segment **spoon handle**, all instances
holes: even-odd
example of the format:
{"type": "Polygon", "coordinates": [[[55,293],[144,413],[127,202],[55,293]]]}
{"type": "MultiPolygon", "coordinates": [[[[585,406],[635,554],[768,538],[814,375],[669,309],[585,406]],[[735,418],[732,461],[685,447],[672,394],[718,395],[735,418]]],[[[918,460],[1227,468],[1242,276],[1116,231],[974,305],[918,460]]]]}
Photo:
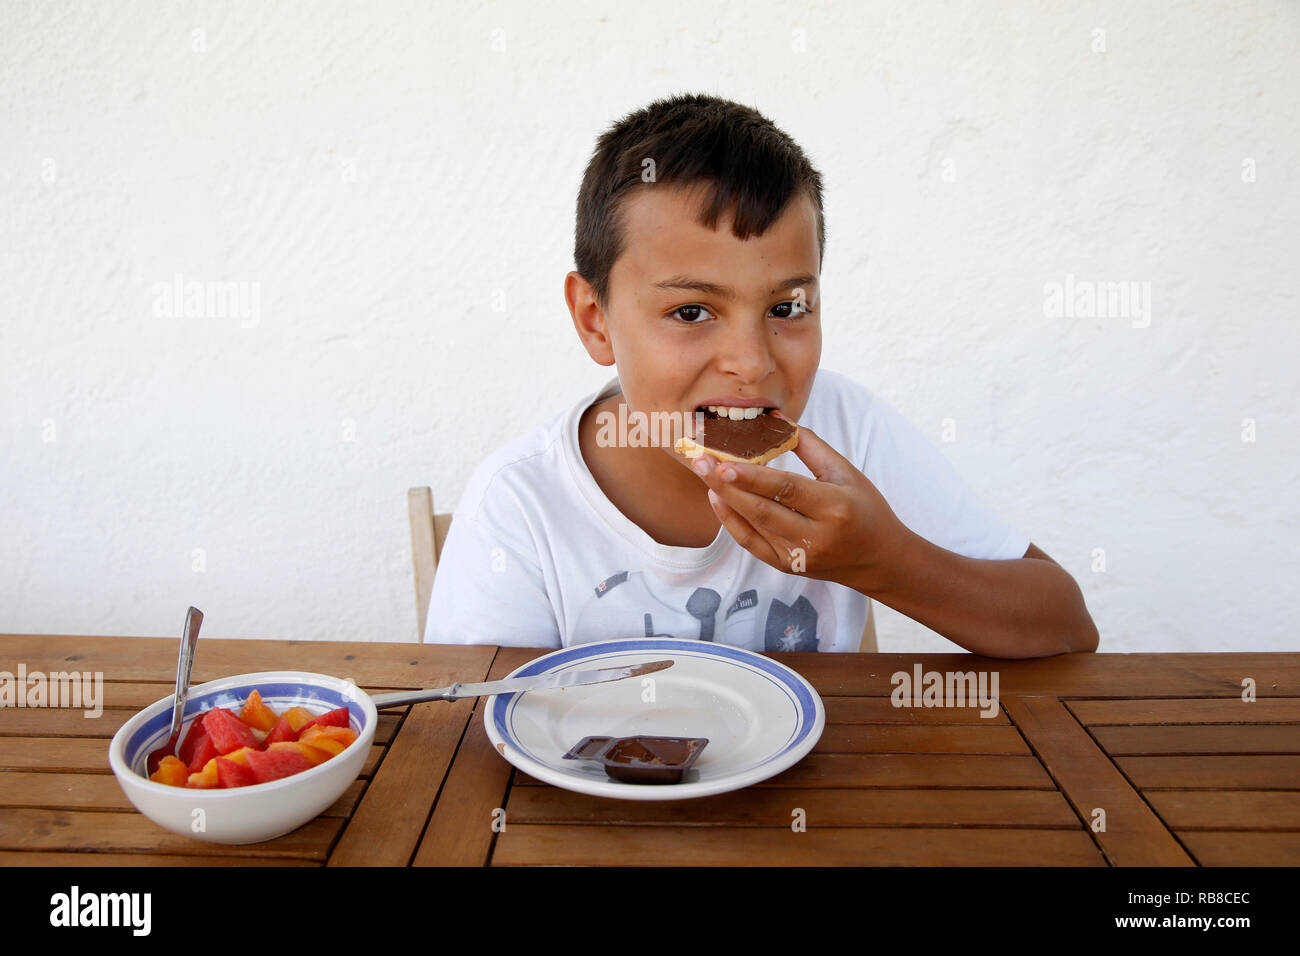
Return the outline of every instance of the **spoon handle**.
{"type": "Polygon", "coordinates": [[[187,612],[179,654],[175,689],[173,715],[170,740],[174,741],[178,736],[183,720],[184,710],[199,631],[203,618],[203,613],[192,605],[187,612]]]}

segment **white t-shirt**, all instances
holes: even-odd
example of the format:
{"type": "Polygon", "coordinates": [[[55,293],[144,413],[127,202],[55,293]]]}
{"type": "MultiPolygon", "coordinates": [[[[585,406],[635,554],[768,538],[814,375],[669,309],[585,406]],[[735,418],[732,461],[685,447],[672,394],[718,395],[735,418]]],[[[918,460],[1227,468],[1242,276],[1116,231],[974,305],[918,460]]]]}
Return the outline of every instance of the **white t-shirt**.
{"type": "MultiPolygon", "coordinates": [[[[474,472],[455,512],[436,572],[426,627],[425,642],[557,648],[623,637],[665,636],[704,639],[759,651],[858,651],[869,600],[852,588],[771,567],[740,547],[723,526],[710,546],[697,548],[660,545],[615,507],[596,484],[580,452],[577,427],[584,409],[619,391],[617,377],[595,394],[491,455],[474,472]]],[[[866,474],[907,528],[945,549],[975,559],[1023,558],[1030,540],[983,503],[941,454],[914,426],[864,387],[838,373],[819,368],[801,421],[866,474]]],[[[768,466],[813,477],[793,450],[774,459],[768,466]]]]}

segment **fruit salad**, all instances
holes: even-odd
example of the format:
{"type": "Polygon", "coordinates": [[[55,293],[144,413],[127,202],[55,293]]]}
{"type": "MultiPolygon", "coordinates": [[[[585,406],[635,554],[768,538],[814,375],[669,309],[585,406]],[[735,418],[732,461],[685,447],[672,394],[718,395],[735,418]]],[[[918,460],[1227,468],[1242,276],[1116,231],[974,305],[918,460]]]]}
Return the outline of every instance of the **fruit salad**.
{"type": "Polygon", "coordinates": [[[358,738],[356,732],[350,729],[347,706],[318,715],[296,705],[280,715],[264,703],[258,690],[254,689],[238,713],[223,707],[212,708],[193,720],[176,756],[165,757],[149,779],[167,785],[206,789],[248,786],[280,779],[309,769],[337,755],[358,738]]]}

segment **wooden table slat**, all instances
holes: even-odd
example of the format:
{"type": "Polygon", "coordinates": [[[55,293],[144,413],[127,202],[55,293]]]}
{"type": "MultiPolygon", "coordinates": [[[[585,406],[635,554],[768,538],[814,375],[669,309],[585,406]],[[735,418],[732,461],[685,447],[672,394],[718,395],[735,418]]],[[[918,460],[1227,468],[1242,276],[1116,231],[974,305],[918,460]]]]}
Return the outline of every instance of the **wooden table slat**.
{"type": "Polygon", "coordinates": [[[810,789],[754,789],[689,800],[658,802],[603,799],[548,786],[512,787],[507,808],[508,822],[567,824],[760,827],[789,828],[800,810],[807,825],[826,827],[939,827],[943,826],[1068,829],[1083,830],[1080,820],[1059,792],[1038,790],[810,789]]]}
{"type": "Polygon", "coordinates": [[[491,865],[708,866],[874,866],[929,865],[952,866],[1035,866],[1039,865],[1104,866],[1106,862],[1086,833],[1054,830],[881,828],[810,827],[804,832],[763,828],[702,828],[650,826],[591,827],[508,823],[494,849],[491,865]]]}
{"type": "MultiPolygon", "coordinates": [[[[9,771],[0,774],[0,807],[17,807],[63,809],[131,810],[133,806],[122,790],[115,776],[108,774],[9,771]]],[[[365,779],[358,779],[321,815],[329,817],[349,817],[367,784],[365,779]]]]}
{"type": "Polygon", "coordinates": [[[910,725],[952,724],[988,726],[996,725],[1007,726],[1010,721],[1000,709],[987,717],[979,707],[954,707],[916,708],[895,706],[889,697],[829,696],[823,698],[827,724],[877,723],[896,723],[910,725]]]}
{"type": "Polygon", "coordinates": [[[1248,703],[1238,697],[1225,699],[1197,699],[1191,698],[1111,700],[1066,700],[1066,705],[1082,723],[1090,727],[1109,725],[1203,724],[1242,723],[1253,724],[1300,724],[1300,697],[1260,697],[1248,703]]]}
{"type": "Polygon", "coordinates": [[[1284,755],[1234,755],[1230,756],[1135,756],[1115,758],[1115,762],[1134,785],[1143,790],[1156,789],[1275,790],[1300,790],[1300,756],[1284,755]]]}
{"type": "Polygon", "coordinates": [[[1010,660],[989,659],[965,653],[935,654],[881,654],[775,653],[764,655],[793,667],[812,684],[823,698],[843,696],[889,698],[897,685],[890,680],[894,673],[913,673],[915,664],[921,663],[924,672],[997,673],[999,697],[1038,696],[1081,698],[1240,698],[1245,678],[1255,679],[1257,697],[1300,697],[1300,653],[1254,653],[1068,654],[1040,659],[1010,660]]]}
{"type": "Polygon", "coordinates": [[[1016,729],[1008,725],[975,726],[962,724],[931,725],[875,724],[828,724],[811,753],[854,753],[1005,754],[1030,755],[1029,749],[1016,729]]]}
{"type": "Polygon", "coordinates": [[[1177,831],[1196,829],[1215,830],[1231,829],[1257,831],[1300,830],[1300,791],[1172,791],[1148,790],[1143,795],[1167,825],[1177,831]]]}
{"type": "MultiPolygon", "coordinates": [[[[440,687],[487,670],[496,649],[483,645],[437,645],[393,643],[203,638],[197,646],[191,678],[194,684],[240,674],[279,670],[294,670],[354,679],[357,685],[390,688],[440,687]]],[[[25,664],[28,673],[84,672],[101,673],[104,681],[156,681],[174,684],[178,643],[176,638],[46,635],[0,635],[0,671],[16,672],[19,661],[25,664]]]]}
{"type": "Polygon", "coordinates": [[[16,809],[0,809],[0,850],[88,850],[100,852],[131,852],[199,854],[207,856],[268,857],[293,857],[323,861],[331,844],[344,825],[343,819],[318,817],[289,834],[263,843],[232,846],[211,843],[165,830],[137,812],[16,809]]]}
{"type": "Polygon", "coordinates": [[[1233,724],[1223,725],[1100,726],[1091,728],[1092,735],[1110,756],[1198,754],[1300,754],[1300,726],[1233,724]]]}
{"type": "MultiPolygon", "coordinates": [[[[216,856],[145,853],[49,852],[0,851],[0,867],[226,867],[249,867],[249,860],[243,856],[216,856]]],[[[314,860],[279,857],[260,857],[255,861],[258,867],[272,866],[319,867],[324,864],[314,860]]]]}
{"type": "Polygon", "coordinates": [[[1185,831],[1178,835],[1199,863],[1204,866],[1275,866],[1300,867],[1300,833],[1258,833],[1185,831]]]}

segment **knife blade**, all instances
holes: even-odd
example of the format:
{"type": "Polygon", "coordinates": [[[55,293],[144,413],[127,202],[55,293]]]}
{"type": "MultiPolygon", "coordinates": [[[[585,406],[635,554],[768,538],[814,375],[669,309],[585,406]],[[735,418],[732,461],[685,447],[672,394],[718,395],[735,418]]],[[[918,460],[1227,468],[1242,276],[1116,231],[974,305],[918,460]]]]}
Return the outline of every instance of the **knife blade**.
{"type": "Polygon", "coordinates": [[[389,707],[435,700],[451,700],[508,693],[517,693],[614,681],[653,673],[673,666],[673,660],[660,660],[633,666],[582,671],[570,671],[523,678],[513,678],[496,681],[472,683],[457,682],[447,687],[416,691],[403,691],[369,695],[377,708],[389,707]]]}

